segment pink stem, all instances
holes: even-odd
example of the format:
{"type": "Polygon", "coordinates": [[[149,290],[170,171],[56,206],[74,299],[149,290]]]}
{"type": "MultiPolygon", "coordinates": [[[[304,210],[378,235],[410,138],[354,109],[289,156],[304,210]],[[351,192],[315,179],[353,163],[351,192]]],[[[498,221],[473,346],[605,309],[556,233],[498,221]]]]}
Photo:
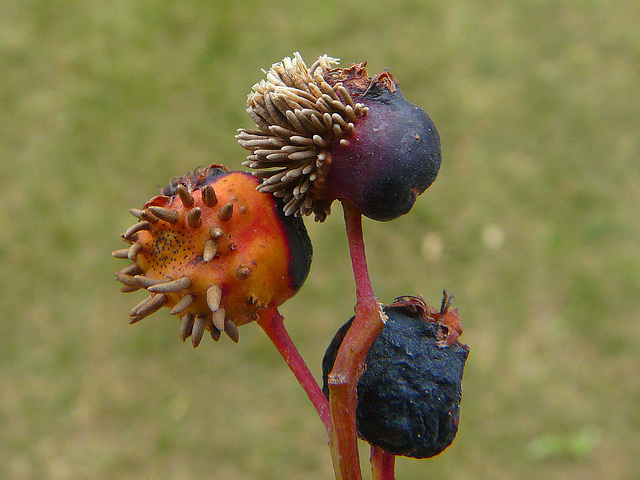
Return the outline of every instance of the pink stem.
{"type": "Polygon", "coordinates": [[[371,448],[371,457],[370,457],[372,472],[372,476],[373,480],[395,480],[395,475],[394,471],[395,465],[395,456],[386,452],[382,449],[373,445],[371,448]]]}
{"type": "Polygon", "coordinates": [[[362,227],[362,217],[358,210],[351,204],[343,202],[346,230],[356,287],[356,298],[358,303],[368,301],[375,301],[375,295],[373,291],[368,270],[362,227]]]}
{"type": "Polygon", "coordinates": [[[371,345],[383,327],[382,312],[381,307],[372,290],[367,265],[362,230],[361,214],[351,202],[343,201],[343,205],[346,228],[356,287],[356,295],[355,318],[340,347],[333,368],[328,379],[332,427],[330,441],[330,447],[337,480],[361,480],[361,475],[357,442],[356,419],[355,415],[357,400],[356,386],[365,366],[366,356],[371,345]]]}
{"type": "Polygon", "coordinates": [[[268,309],[264,310],[259,314],[258,324],[263,329],[283,358],[311,401],[324,425],[328,435],[331,433],[331,421],[329,408],[329,404],[318,384],[298,351],[284,326],[282,316],[274,305],[270,305],[268,309]]]}

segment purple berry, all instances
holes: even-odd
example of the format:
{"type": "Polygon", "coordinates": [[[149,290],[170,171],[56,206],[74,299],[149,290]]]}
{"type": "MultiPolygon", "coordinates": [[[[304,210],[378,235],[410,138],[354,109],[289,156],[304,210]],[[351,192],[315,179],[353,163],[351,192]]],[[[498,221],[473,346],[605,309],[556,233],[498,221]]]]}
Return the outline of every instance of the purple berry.
{"type": "Polygon", "coordinates": [[[249,98],[247,111],[258,126],[257,130],[240,129],[237,137],[240,145],[253,153],[243,165],[256,170],[255,175],[264,178],[259,189],[283,198],[285,214],[299,216],[314,213],[317,220],[323,221],[330,211],[331,204],[335,199],[351,201],[364,215],[376,220],[387,221],[407,213],[412,207],[417,197],[432,184],[438,173],[441,161],[440,140],[435,126],[427,114],[404,98],[393,75],[383,72],[369,79],[364,64],[355,64],[346,69],[334,68],[335,60],[323,55],[309,69],[297,53],[272,66],[264,80],[254,86],[249,98]]]}
{"type": "Polygon", "coordinates": [[[357,121],[353,136],[348,139],[348,144],[343,145],[338,142],[332,151],[332,166],[328,173],[325,195],[329,198],[347,199],[353,202],[364,215],[375,220],[387,221],[409,212],[418,196],[428,188],[436,178],[441,163],[440,138],[435,126],[425,111],[407,101],[403,96],[392,75],[384,73],[375,77],[365,90],[360,89],[357,82],[345,84],[355,102],[360,100],[368,109],[368,113],[357,121]]]}

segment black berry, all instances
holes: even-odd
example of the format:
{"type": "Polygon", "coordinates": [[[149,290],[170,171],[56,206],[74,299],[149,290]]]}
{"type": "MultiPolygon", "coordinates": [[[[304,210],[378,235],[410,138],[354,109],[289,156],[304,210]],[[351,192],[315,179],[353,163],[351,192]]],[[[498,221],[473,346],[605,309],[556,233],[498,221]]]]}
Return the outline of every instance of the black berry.
{"type": "MultiPolygon", "coordinates": [[[[417,458],[426,458],[439,454],[452,443],[458,430],[463,370],[469,349],[455,340],[449,346],[450,327],[440,321],[439,314],[433,315],[433,310],[396,304],[384,308],[388,318],[384,328],[372,345],[366,360],[366,369],[357,386],[358,402],[356,412],[358,433],[362,438],[392,454],[417,458]]],[[[329,346],[323,360],[323,392],[329,397],[327,378],[333,366],[338,349],[352,321],[353,317],[339,330],[329,346]]]]}

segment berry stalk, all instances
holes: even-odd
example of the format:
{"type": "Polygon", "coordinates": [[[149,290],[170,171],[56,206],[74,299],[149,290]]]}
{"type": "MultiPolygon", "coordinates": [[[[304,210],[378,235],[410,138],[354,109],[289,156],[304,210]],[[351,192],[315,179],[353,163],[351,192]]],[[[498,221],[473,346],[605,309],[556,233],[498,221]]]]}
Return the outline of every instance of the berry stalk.
{"type": "Polygon", "coordinates": [[[370,347],[382,329],[384,324],[382,308],[375,296],[372,289],[367,266],[362,230],[362,216],[358,209],[349,201],[342,201],[346,229],[356,286],[356,295],[355,318],[339,350],[332,370],[328,377],[328,385],[330,393],[331,428],[330,448],[337,480],[360,480],[361,476],[357,440],[356,415],[357,396],[356,389],[358,381],[364,370],[366,357],[370,347]]]}
{"type": "Polygon", "coordinates": [[[298,351],[284,326],[283,319],[276,306],[272,304],[268,308],[259,313],[257,323],[265,332],[285,361],[312,403],[325,427],[328,435],[331,433],[331,421],[328,402],[318,384],[298,351]]]}
{"type": "Polygon", "coordinates": [[[373,480],[395,480],[395,475],[394,471],[395,463],[395,455],[386,452],[381,448],[376,446],[372,446],[370,459],[372,471],[372,476],[373,480]]]}

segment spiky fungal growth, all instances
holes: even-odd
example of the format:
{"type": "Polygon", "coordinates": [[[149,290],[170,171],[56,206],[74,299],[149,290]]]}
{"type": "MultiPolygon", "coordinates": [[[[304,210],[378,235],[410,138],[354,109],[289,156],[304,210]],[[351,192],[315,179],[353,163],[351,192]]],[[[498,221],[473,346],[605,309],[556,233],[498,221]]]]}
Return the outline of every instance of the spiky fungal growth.
{"type": "Polygon", "coordinates": [[[259,181],[249,174],[242,172],[229,172],[225,167],[213,165],[172,180],[171,184],[162,190],[162,194],[151,199],[141,208],[130,211],[139,220],[121,235],[129,247],[113,252],[113,257],[131,260],[127,267],[115,273],[116,279],[123,284],[122,292],[131,292],[145,288],[150,294],[132,309],[130,323],[135,323],[165,306],[170,309],[170,313],[181,318],[180,335],[183,340],[191,336],[194,348],[200,343],[205,330],[209,330],[214,340],[218,340],[223,330],[233,341],[238,342],[238,326],[256,319],[259,311],[270,305],[278,305],[295,294],[306,278],[311,264],[311,244],[301,220],[284,216],[274,197],[255,191],[259,181]]]}
{"type": "Polygon", "coordinates": [[[336,199],[352,201],[362,214],[376,220],[390,220],[409,211],[418,197],[435,179],[441,163],[440,140],[435,125],[424,111],[405,100],[393,75],[383,72],[370,79],[363,64],[355,64],[346,69],[334,68],[338,60],[323,55],[308,68],[298,52],[273,65],[263,80],[255,85],[247,100],[247,112],[258,126],[257,130],[240,129],[237,138],[241,146],[251,152],[244,166],[256,170],[255,175],[263,179],[258,190],[283,198],[284,214],[301,216],[315,213],[316,220],[324,220],[329,213],[331,204],[336,199]]]}

